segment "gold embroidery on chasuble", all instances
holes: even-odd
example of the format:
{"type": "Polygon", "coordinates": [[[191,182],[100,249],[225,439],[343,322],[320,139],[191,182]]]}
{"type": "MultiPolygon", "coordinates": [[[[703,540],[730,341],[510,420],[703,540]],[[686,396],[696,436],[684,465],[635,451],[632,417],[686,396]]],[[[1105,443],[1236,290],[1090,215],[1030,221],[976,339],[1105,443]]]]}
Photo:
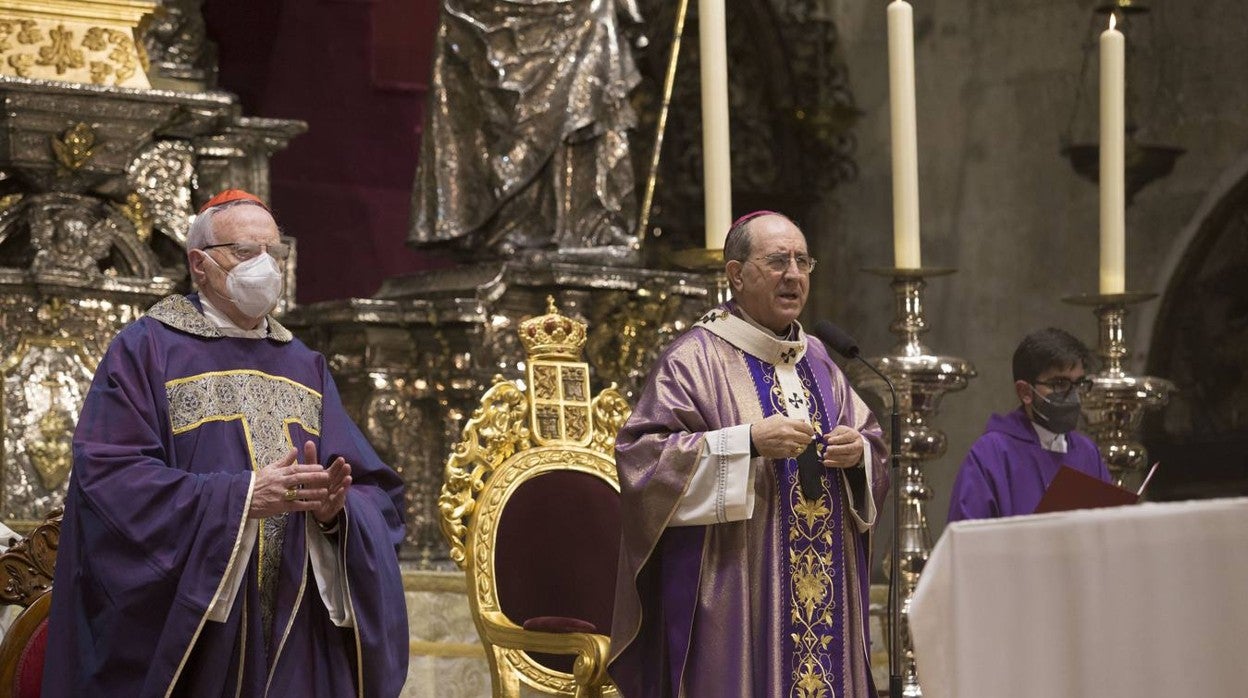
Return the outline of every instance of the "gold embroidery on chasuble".
{"type": "MultiPolygon", "coordinates": [[[[225,337],[200,311],[186,296],[174,295],[166,297],[151,307],[144,315],[163,324],[196,336],[212,338],[225,337]]],[[[282,343],[287,343],[293,340],[293,334],[270,315],[266,318],[268,325],[268,339],[282,343]]]]}
{"type": "MultiPolygon", "coordinates": [[[[802,494],[795,470],[780,484],[782,495],[788,498],[793,512],[788,522],[790,598],[789,604],[794,654],[791,667],[792,695],[798,698],[835,698],[834,677],[825,674],[824,667],[835,665],[829,653],[840,649],[828,647],[834,637],[827,630],[833,627],[839,601],[833,593],[842,586],[833,582],[844,571],[835,569],[831,548],[842,543],[835,534],[829,492],[826,486],[818,500],[808,500],[802,494]]],[[[785,396],[776,384],[770,393],[776,410],[783,411],[786,403],[807,408],[816,431],[821,432],[822,416],[818,403],[810,394],[812,387],[806,377],[801,376],[802,395],[785,396]]]]}
{"type": "MultiPolygon", "coordinates": [[[[283,457],[294,446],[287,426],[295,422],[312,434],[320,434],[322,411],[322,394],[289,379],[252,370],[235,370],[206,373],[170,381],[166,385],[173,434],[190,432],[206,423],[236,421],[240,423],[253,470],[258,470],[283,457]]],[[[260,528],[258,581],[261,593],[261,610],[266,636],[270,631],[276,596],[278,571],[285,534],[287,514],[264,519],[260,528]]]]}

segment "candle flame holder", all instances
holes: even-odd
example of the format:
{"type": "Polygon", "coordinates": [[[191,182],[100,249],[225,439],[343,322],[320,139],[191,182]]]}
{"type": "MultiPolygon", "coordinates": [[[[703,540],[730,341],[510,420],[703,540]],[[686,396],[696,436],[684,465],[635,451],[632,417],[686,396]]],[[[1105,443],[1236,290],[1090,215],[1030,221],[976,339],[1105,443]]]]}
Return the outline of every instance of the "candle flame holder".
{"type": "Polygon", "coordinates": [[[723,248],[691,248],[676,251],[672,256],[672,263],[680,269],[705,274],[713,275],[715,286],[715,294],[714,303],[719,304],[726,302],[729,298],[729,288],[724,267],[725,263],[723,248]]]}
{"type": "Polygon", "coordinates": [[[1144,411],[1164,406],[1175,389],[1171,382],[1161,378],[1130,374],[1125,367],[1130,355],[1123,329],[1128,307],[1155,298],[1154,293],[1122,293],[1118,294],[1088,294],[1063,298],[1064,303],[1093,307],[1099,326],[1097,353],[1102,363],[1100,370],[1089,376],[1093,384],[1082,396],[1082,408],[1089,436],[1096,442],[1114,480],[1121,487],[1135,489],[1147,466],[1147,452],[1138,438],[1144,411]]]}
{"type": "MultiPolygon", "coordinates": [[[[895,298],[895,317],[889,329],[900,340],[888,354],[866,360],[891,379],[897,392],[898,410],[901,416],[899,450],[893,455],[903,476],[903,482],[893,482],[892,487],[899,488],[895,501],[894,536],[900,536],[890,569],[899,574],[891,606],[890,663],[899,661],[902,679],[901,695],[910,698],[921,697],[908,625],[908,614],[911,600],[932,546],[925,508],[932,495],[922,465],[944,455],[947,445],[946,435],[928,421],[937,414],[943,395],[964,389],[976,372],[971,363],[961,358],[937,354],[922,342],[921,336],[930,329],[922,307],[926,278],[953,274],[953,268],[881,268],[864,270],[869,273],[890,278],[895,298]]],[[[865,366],[851,363],[846,370],[856,384],[888,401],[891,397],[887,384],[865,366]]]]}

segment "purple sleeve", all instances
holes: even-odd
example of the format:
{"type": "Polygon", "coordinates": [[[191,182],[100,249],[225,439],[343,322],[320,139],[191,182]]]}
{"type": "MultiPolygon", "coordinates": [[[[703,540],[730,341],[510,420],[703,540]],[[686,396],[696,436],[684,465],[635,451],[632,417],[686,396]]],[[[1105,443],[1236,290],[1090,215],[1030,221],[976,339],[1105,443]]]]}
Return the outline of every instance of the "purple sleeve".
{"type": "Polygon", "coordinates": [[[403,484],[399,476],[382,461],[357,427],[346,414],[332,378],[325,372],[323,386],[322,458],[327,465],[341,455],[352,467],[352,484],[347,498],[343,553],[361,653],[360,657],[365,696],[398,695],[406,679],[409,654],[409,637],[404,592],[396,553],[404,538],[403,505],[403,484]]]}
{"type": "Polygon", "coordinates": [[[964,460],[958,472],[951,492],[948,522],[976,519],[998,518],[1000,516],[999,503],[981,461],[980,452],[984,447],[982,443],[976,442],[964,460]]]}
{"type": "Polygon", "coordinates": [[[172,439],[163,383],[163,362],[145,331],[128,332],[109,348],[86,397],[74,437],[74,461],[72,489],[77,489],[81,505],[98,525],[82,528],[83,544],[96,562],[97,577],[111,596],[144,595],[147,584],[175,583],[180,600],[206,609],[226,568],[242,521],[251,475],[247,469],[231,472],[195,472],[185,464],[175,464],[169,449],[172,439]]]}

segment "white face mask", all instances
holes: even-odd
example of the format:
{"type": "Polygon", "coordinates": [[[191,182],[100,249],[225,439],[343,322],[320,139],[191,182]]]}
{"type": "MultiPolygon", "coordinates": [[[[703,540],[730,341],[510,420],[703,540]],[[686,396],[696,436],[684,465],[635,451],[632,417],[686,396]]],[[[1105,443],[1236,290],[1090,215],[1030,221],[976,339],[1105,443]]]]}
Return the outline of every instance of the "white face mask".
{"type": "MultiPolygon", "coordinates": [[[[241,313],[250,318],[259,318],[265,316],[276,306],[282,292],[283,280],[280,268],[276,260],[267,253],[262,253],[237,265],[227,273],[226,284],[227,298],[232,301],[241,313]]],[[[220,268],[215,259],[209,258],[220,268]]]]}

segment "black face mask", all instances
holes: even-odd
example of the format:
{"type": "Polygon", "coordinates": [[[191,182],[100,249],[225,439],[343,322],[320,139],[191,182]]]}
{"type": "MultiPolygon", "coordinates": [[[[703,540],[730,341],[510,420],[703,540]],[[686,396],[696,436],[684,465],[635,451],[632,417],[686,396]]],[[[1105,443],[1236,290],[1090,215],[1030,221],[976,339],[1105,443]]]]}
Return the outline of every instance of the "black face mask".
{"type": "Polygon", "coordinates": [[[1077,391],[1073,391],[1063,399],[1051,399],[1041,395],[1032,387],[1033,396],[1032,411],[1034,421],[1039,425],[1056,434],[1066,434],[1074,430],[1077,426],[1081,408],[1080,398],[1077,391]]]}

